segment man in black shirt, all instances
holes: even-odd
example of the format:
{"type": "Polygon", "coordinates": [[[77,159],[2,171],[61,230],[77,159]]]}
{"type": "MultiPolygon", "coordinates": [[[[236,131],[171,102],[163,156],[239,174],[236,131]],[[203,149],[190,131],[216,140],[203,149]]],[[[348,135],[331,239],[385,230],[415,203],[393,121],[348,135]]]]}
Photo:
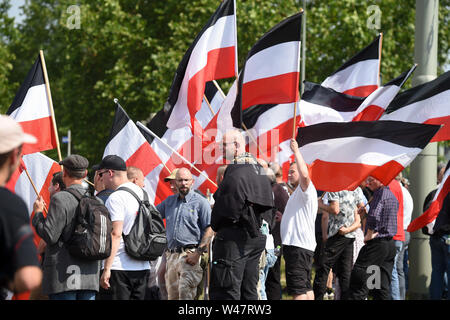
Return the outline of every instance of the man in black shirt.
{"type": "Polygon", "coordinates": [[[228,131],[223,138],[224,158],[233,162],[226,167],[223,181],[214,195],[215,202],[211,216],[211,227],[216,233],[213,244],[213,260],[210,284],[210,300],[258,300],[257,285],[259,277],[259,260],[266,243],[266,237],[260,231],[262,220],[262,215],[273,209],[274,203],[271,184],[264,170],[252,155],[245,152],[245,140],[239,131],[228,131]]]}
{"type": "Polygon", "coordinates": [[[23,132],[19,124],[8,116],[0,115],[0,288],[6,288],[16,293],[32,290],[40,285],[42,278],[42,274],[39,264],[37,250],[33,240],[33,234],[30,224],[28,212],[26,205],[23,200],[4,187],[20,163],[23,143],[36,143],[36,138],[23,132]]]}

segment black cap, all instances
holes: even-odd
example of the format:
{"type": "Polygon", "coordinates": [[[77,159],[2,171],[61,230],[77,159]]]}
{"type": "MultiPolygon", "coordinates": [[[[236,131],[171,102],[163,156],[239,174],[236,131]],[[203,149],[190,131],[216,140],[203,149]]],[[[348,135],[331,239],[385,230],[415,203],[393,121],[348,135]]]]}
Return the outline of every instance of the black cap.
{"type": "Polygon", "coordinates": [[[104,157],[100,163],[93,166],[92,169],[95,171],[102,169],[116,170],[119,171],[126,171],[127,169],[125,161],[120,157],[116,155],[109,155],[105,157],[104,157]]]}
{"type": "Polygon", "coordinates": [[[59,162],[59,164],[72,171],[82,171],[86,170],[89,166],[89,161],[84,157],[80,155],[74,154],[67,157],[63,160],[59,162]]]}

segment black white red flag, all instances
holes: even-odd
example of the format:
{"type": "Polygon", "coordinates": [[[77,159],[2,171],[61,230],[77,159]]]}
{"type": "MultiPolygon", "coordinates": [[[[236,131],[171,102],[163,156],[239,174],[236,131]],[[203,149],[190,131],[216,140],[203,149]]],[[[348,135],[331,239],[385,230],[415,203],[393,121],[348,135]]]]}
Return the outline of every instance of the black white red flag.
{"type": "Polygon", "coordinates": [[[145,178],[145,189],[148,193],[151,201],[155,201],[156,187],[153,181],[147,177],[153,170],[161,164],[161,159],[138,129],[136,125],[130,118],[120,104],[116,102],[116,111],[114,120],[109,139],[104,151],[103,157],[110,155],[118,155],[126,162],[127,166],[133,166],[141,169],[145,178]]]}
{"type": "Polygon", "coordinates": [[[382,38],[382,34],[380,34],[374,41],[346,62],[337,70],[323,81],[321,85],[335,90],[336,91],[350,95],[361,97],[366,97],[368,96],[379,87],[379,79],[381,58],[382,38]]]}
{"type": "Polygon", "coordinates": [[[237,76],[237,36],[236,25],[235,0],[224,0],[197,36],[180,63],[176,72],[170,91],[169,96],[165,104],[164,109],[167,119],[167,127],[173,129],[182,128],[189,125],[195,131],[194,125],[197,120],[196,115],[201,108],[206,82],[214,80],[237,76]]]}
{"type": "Polygon", "coordinates": [[[388,106],[398,93],[403,85],[409,78],[415,69],[416,65],[396,78],[382,86],[378,88],[366,98],[354,97],[314,83],[305,82],[305,90],[300,101],[300,111],[303,122],[305,126],[326,122],[372,121],[379,120],[388,106]]]}
{"type": "Polygon", "coordinates": [[[383,115],[379,120],[392,120],[419,123],[443,125],[439,132],[433,138],[431,142],[443,141],[450,140],[450,109],[449,105],[450,97],[450,70],[431,81],[400,93],[390,104],[383,115]]]}
{"type": "Polygon", "coordinates": [[[46,91],[43,68],[39,55],[34,64],[28,73],[6,114],[9,115],[22,125],[24,132],[34,135],[38,140],[36,144],[25,144],[22,149],[23,154],[28,154],[57,148],[56,138],[50,109],[49,98],[46,91]]]}
{"type": "Polygon", "coordinates": [[[354,190],[367,176],[371,175],[386,185],[400,172],[409,165],[428,143],[440,128],[440,126],[411,123],[396,121],[358,121],[360,122],[324,123],[299,128],[296,140],[299,145],[300,151],[309,167],[311,179],[317,189],[325,191],[354,190]]]}
{"type": "Polygon", "coordinates": [[[239,81],[237,95],[233,109],[233,126],[237,128],[241,128],[242,118],[241,112],[255,105],[288,103],[297,101],[299,98],[299,61],[301,26],[302,13],[298,13],[279,23],[269,31],[253,46],[248,55],[244,66],[239,76],[239,81]]]}
{"type": "Polygon", "coordinates": [[[407,229],[408,232],[413,232],[426,226],[429,224],[434,222],[438,215],[441,210],[444,200],[448,196],[450,189],[450,171],[448,167],[441,182],[429,207],[423,214],[412,221],[409,225],[407,229]]]}

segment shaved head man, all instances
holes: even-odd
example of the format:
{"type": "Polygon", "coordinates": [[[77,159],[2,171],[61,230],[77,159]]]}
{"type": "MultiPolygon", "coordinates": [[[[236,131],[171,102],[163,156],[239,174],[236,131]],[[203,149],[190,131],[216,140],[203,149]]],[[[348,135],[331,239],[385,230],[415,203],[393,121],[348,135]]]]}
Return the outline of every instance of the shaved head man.
{"type": "Polygon", "coordinates": [[[189,192],[191,189],[193,184],[193,180],[191,172],[186,168],[181,168],[177,171],[176,176],[176,186],[177,190],[180,195],[180,197],[184,198],[189,192]]]}
{"type": "Polygon", "coordinates": [[[242,134],[239,130],[235,129],[229,131],[224,134],[222,141],[223,155],[226,160],[232,161],[239,156],[245,153],[245,144],[246,146],[245,140],[242,134]]]}
{"type": "Polygon", "coordinates": [[[141,169],[137,167],[132,166],[128,166],[130,167],[127,167],[127,176],[128,180],[142,188],[144,188],[145,184],[145,178],[143,173],[141,169]]]}

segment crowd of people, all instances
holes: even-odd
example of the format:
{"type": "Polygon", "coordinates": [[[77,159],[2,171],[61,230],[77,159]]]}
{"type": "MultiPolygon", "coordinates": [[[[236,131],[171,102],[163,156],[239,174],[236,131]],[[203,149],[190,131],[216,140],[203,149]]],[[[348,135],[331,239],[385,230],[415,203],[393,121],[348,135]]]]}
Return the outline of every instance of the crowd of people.
{"type": "MultiPolygon", "coordinates": [[[[31,290],[30,299],[73,300],[142,300],[154,299],[193,300],[202,297],[212,300],[281,300],[283,293],[281,265],[284,258],[287,293],[295,300],[341,299],[346,300],[384,299],[405,300],[408,286],[408,247],[410,236],[406,230],[411,220],[413,201],[408,191],[409,181],[400,175],[386,186],[370,175],[356,190],[333,192],[316,190],[296,141],[292,138],[290,146],[295,158],[291,164],[286,183],[279,164],[264,161],[245,151],[245,138],[239,130],[228,131],[222,138],[223,156],[229,163],[218,168],[217,179],[218,188],[211,200],[193,187],[194,179],[189,169],[180,166],[163,180],[171,185],[172,194],[154,208],[166,222],[167,249],[158,259],[149,261],[133,259],[126,250],[124,238],[132,228],[141,202],[149,198],[144,188],[145,180],[141,169],[127,165],[121,157],[114,155],[105,156],[100,163],[90,167],[87,159],[80,155],[71,155],[61,161],[62,171],[54,174],[49,191],[51,195],[50,203],[46,204],[41,196],[37,198],[33,208],[35,213],[31,221],[24,201],[4,187],[20,163],[22,144],[36,142],[35,138],[24,133],[19,125],[8,116],[0,116],[0,286],[3,300],[12,294],[31,290]],[[73,232],[80,201],[74,194],[94,193],[97,200],[107,208],[112,225],[110,255],[103,260],[87,260],[73,255],[66,245],[73,232]],[[83,184],[90,168],[94,174],[94,190],[86,189],[83,184]],[[42,240],[36,248],[32,227],[42,240]]],[[[449,270],[450,199],[448,194],[430,235],[433,271],[430,288],[431,299],[442,299],[446,293],[446,276],[449,270]]],[[[448,164],[438,170],[438,181],[448,169],[448,164]]],[[[424,211],[434,196],[432,191],[424,203],[424,211]]]]}

